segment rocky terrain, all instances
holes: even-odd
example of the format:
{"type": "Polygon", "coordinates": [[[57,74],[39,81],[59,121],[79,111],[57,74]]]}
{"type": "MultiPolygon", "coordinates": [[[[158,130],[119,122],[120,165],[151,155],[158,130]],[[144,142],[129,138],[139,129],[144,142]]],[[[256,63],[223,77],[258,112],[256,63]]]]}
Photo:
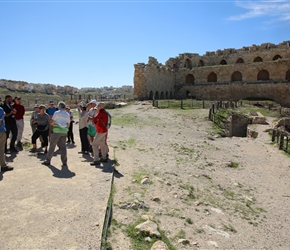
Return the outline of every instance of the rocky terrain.
{"type": "Polygon", "coordinates": [[[149,104],[140,103],[111,111],[114,126],[109,130],[109,143],[114,149],[114,157],[117,163],[118,178],[114,179],[114,190],[113,213],[108,241],[113,250],[144,249],[212,249],[290,249],[289,237],[290,165],[289,158],[272,143],[268,131],[273,121],[272,117],[267,117],[268,126],[256,124],[251,128],[259,133],[256,139],[244,137],[219,137],[208,118],[208,110],[182,110],[156,109],[149,104]],[[159,248],[151,245],[159,239],[168,245],[159,248]]]}

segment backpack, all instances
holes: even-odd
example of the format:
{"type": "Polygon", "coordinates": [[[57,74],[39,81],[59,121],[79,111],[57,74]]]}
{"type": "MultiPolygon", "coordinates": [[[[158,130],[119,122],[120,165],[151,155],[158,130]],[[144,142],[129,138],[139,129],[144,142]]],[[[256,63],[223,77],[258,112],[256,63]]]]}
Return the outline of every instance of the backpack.
{"type": "Polygon", "coordinates": [[[106,111],[108,118],[107,126],[106,126],[108,130],[111,126],[111,119],[112,121],[110,113],[106,111]]]}

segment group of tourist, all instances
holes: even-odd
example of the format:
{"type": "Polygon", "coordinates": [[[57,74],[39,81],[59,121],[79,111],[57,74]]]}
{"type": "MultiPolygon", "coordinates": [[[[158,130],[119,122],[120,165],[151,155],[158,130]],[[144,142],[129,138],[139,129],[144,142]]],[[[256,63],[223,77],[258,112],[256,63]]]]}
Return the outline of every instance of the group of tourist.
{"type": "MultiPolygon", "coordinates": [[[[48,108],[44,105],[35,105],[34,110],[31,114],[30,124],[32,131],[31,141],[32,145],[30,152],[34,153],[38,152],[37,145],[37,138],[41,143],[41,149],[47,154],[46,159],[42,164],[46,165],[50,165],[51,159],[57,145],[59,149],[61,157],[62,164],[67,166],[67,153],[66,144],[69,143],[75,144],[73,130],[73,122],[74,124],[73,113],[67,105],[63,102],[59,102],[56,108],[54,101],[49,101],[48,108]]],[[[79,123],[79,132],[81,144],[81,149],[80,154],[93,154],[93,161],[90,165],[98,165],[102,162],[107,162],[109,149],[107,144],[108,128],[110,121],[110,116],[104,108],[104,103],[99,103],[95,100],[91,100],[88,104],[81,102],[78,107],[79,119],[75,124],[79,123]]],[[[0,156],[1,172],[13,170],[13,167],[7,165],[5,157],[8,154],[15,153],[23,149],[22,136],[23,136],[25,107],[21,103],[21,98],[18,96],[13,99],[11,95],[6,95],[4,101],[0,106],[0,156]],[[10,139],[9,149],[7,145],[10,139]]]]}

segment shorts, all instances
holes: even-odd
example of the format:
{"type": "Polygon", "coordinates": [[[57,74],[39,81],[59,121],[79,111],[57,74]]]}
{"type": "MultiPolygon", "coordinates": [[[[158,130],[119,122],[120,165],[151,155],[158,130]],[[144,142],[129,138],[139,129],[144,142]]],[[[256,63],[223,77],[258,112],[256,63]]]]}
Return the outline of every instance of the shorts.
{"type": "Polygon", "coordinates": [[[96,130],[95,126],[89,124],[88,127],[88,135],[94,137],[95,137],[96,134],[96,130]]]}

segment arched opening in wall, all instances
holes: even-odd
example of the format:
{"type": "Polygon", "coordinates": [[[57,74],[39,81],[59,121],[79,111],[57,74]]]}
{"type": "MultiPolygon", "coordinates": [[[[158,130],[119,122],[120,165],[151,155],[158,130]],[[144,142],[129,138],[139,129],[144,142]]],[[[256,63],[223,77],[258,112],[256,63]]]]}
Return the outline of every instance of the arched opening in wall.
{"type": "Polygon", "coordinates": [[[231,77],[231,81],[233,82],[238,81],[242,81],[242,73],[238,71],[237,71],[233,72],[233,73],[231,77]]]}
{"type": "Polygon", "coordinates": [[[261,57],[257,56],[259,57],[254,58],[253,62],[262,62],[263,61],[261,57]]]}
{"type": "Polygon", "coordinates": [[[162,90],[160,94],[160,99],[163,100],[164,98],[164,92],[162,90]]]}
{"type": "Polygon", "coordinates": [[[185,62],[184,67],[190,69],[192,69],[192,65],[190,60],[188,59],[186,59],[185,62]]]}
{"type": "Polygon", "coordinates": [[[259,71],[257,76],[257,80],[269,80],[269,72],[266,70],[262,70],[260,71],[259,71]]]}
{"type": "Polygon", "coordinates": [[[173,94],[171,90],[170,93],[170,99],[173,99],[173,94]]]}
{"type": "Polygon", "coordinates": [[[217,75],[213,72],[212,72],[208,75],[207,80],[207,82],[217,82],[217,75]]]}
{"type": "Polygon", "coordinates": [[[166,91],[165,94],[165,99],[168,99],[169,98],[168,91],[166,91]]]}
{"type": "Polygon", "coordinates": [[[274,61],[280,59],[281,59],[283,58],[279,55],[275,55],[272,60],[274,61]]]}
{"type": "Polygon", "coordinates": [[[204,65],[204,61],[203,60],[199,60],[198,67],[203,67],[204,65]]]}
{"type": "Polygon", "coordinates": [[[236,63],[244,63],[244,60],[242,58],[238,58],[236,61],[236,63]]]}
{"type": "Polygon", "coordinates": [[[159,100],[159,94],[157,90],[155,93],[155,98],[154,96],[155,100],[159,100]]]}
{"type": "Polygon", "coordinates": [[[220,62],[220,65],[227,65],[227,61],[224,59],[223,58],[220,62]]]}
{"type": "Polygon", "coordinates": [[[289,81],[290,81],[290,69],[286,72],[286,76],[285,79],[289,81]]]}
{"type": "Polygon", "coordinates": [[[149,98],[149,100],[153,100],[153,91],[150,91],[149,98]]]}
{"type": "Polygon", "coordinates": [[[185,80],[186,84],[194,84],[194,76],[192,74],[188,74],[187,76],[186,74],[186,79],[185,80]]]}

